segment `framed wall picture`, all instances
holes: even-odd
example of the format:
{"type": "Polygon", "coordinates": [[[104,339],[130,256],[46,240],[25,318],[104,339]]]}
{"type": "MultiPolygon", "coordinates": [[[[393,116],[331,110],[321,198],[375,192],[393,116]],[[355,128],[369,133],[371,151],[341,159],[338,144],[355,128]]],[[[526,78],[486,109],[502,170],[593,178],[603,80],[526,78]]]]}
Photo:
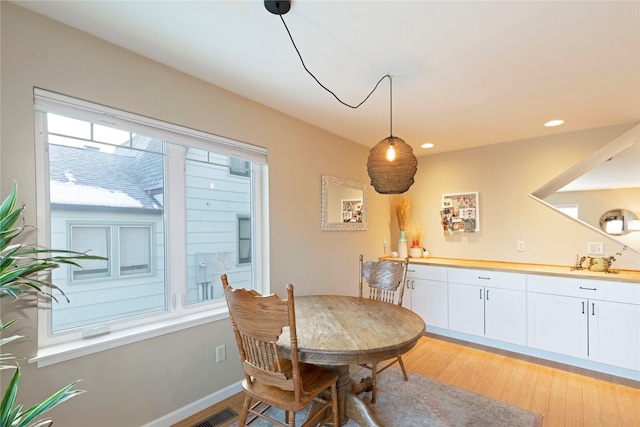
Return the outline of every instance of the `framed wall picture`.
{"type": "Polygon", "coordinates": [[[479,192],[469,192],[467,193],[459,193],[443,194],[441,204],[441,221],[445,235],[475,232],[479,231],[479,192]]]}

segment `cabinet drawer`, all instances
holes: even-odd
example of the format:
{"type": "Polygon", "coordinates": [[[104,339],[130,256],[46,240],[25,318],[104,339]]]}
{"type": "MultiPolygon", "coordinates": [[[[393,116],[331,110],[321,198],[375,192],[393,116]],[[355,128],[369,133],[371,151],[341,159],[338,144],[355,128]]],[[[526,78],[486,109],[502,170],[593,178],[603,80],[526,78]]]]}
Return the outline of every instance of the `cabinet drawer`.
{"type": "Polygon", "coordinates": [[[616,282],[600,280],[594,280],[578,278],[570,278],[551,276],[527,275],[527,290],[531,292],[559,295],[616,302],[636,304],[640,304],[640,284],[625,282],[616,282]]]}
{"type": "Polygon", "coordinates": [[[447,267],[434,266],[424,265],[415,265],[409,264],[407,272],[407,275],[409,278],[439,281],[447,282],[447,267]]]}
{"type": "Polygon", "coordinates": [[[449,282],[454,283],[468,284],[475,285],[520,290],[524,291],[526,288],[526,276],[523,274],[488,270],[472,269],[449,268],[448,275],[449,282]]]}

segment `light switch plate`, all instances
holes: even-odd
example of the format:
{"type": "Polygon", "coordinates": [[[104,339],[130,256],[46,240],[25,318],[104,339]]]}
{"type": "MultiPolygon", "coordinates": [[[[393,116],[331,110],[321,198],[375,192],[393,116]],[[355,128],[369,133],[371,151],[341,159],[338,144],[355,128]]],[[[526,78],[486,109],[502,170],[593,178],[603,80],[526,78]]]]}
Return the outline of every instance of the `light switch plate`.
{"type": "Polygon", "coordinates": [[[587,249],[587,255],[604,255],[604,243],[602,242],[588,242],[587,249]]]}

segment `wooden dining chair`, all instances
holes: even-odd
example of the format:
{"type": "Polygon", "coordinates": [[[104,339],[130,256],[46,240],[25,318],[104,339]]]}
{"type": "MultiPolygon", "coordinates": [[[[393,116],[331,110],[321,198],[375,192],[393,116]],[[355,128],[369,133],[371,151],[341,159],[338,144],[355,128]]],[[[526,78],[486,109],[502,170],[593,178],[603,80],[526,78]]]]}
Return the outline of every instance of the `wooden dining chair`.
{"type": "Polygon", "coordinates": [[[244,426],[259,417],[281,427],[295,427],[295,413],[314,403],[302,427],[321,425],[331,421],[335,427],[339,425],[337,386],[338,375],[336,371],[309,364],[299,362],[294,301],[293,285],[287,285],[287,299],[283,299],[274,294],[263,296],[254,290],[234,289],[228,284],[227,276],[222,274],[221,278],[245,378],[242,385],[245,394],[245,398],[238,425],[244,426]],[[289,328],[291,351],[291,360],[280,357],[276,343],[284,328],[289,328]],[[270,407],[280,408],[286,412],[286,425],[265,414],[270,407]]]}
{"type": "MultiPolygon", "coordinates": [[[[365,294],[364,288],[366,283],[368,290],[368,298],[402,306],[402,302],[408,265],[408,257],[403,262],[399,262],[388,260],[363,262],[363,255],[360,255],[359,297],[363,298],[365,294]]],[[[377,365],[383,361],[359,365],[372,371],[372,386],[371,403],[376,403],[376,392],[377,375],[396,363],[400,365],[405,381],[408,381],[408,376],[401,355],[398,355],[393,361],[380,368],[377,365]]]]}

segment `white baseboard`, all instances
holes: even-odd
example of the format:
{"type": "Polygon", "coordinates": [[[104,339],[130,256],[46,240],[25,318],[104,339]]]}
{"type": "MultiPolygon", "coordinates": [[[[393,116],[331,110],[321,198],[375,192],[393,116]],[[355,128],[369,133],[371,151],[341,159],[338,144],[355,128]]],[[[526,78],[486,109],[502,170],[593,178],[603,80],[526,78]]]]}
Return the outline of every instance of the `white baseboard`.
{"type": "Polygon", "coordinates": [[[238,393],[242,391],[242,381],[239,381],[200,399],[149,423],[148,423],[141,427],[168,427],[193,415],[238,393]]]}

